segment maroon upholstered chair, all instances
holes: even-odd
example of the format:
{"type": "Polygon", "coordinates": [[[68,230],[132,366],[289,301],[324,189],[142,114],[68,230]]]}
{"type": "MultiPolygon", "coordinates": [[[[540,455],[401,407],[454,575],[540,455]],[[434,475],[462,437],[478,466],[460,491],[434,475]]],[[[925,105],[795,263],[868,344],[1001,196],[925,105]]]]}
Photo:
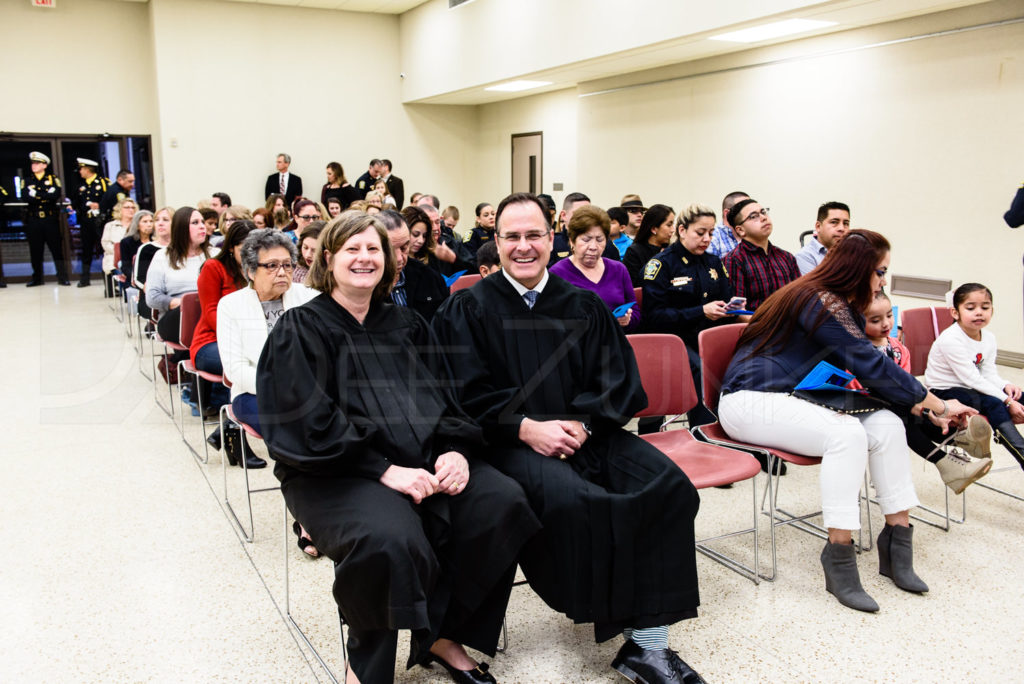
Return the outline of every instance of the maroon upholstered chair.
{"type": "MultiPolygon", "coordinates": [[[[686,474],[697,489],[730,484],[747,480],[751,481],[753,518],[752,527],[696,541],[696,549],[707,556],[757,583],[760,578],[758,555],[756,476],[760,471],[759,463],[747,453],[699,441],[687,429],[667,430],[640,436],[660,450],[686,474]],[[742,534],[753,534],[753,568],[707,547],[708,542],[742,534]]],[[[676,415],[684,414],[698,403],[684,342],[676,336],[663,334],[638,334],[627,337],[634,351],[648,402],[648,407],[638,413],[636,417],[676,415]]]]}
{"type": "Polygon", "coordinates": [[[467,274],[458,278],[450,287],[450,293],[453,294],[460,290],[470,288],[482,279],[482,276],[478,274],[467,274]]]}

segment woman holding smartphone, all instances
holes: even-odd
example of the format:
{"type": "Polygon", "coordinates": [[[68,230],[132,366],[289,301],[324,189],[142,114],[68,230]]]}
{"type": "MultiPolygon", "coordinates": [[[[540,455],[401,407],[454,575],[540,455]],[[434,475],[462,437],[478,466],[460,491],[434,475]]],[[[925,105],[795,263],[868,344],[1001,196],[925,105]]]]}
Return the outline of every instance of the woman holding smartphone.
{"type": "MultiPolygon", "coordinates": [[[[643,288],[642,309],[646,332],[678,335],[686,345],[695,386],[700,388],[701,372],[697,343],[700,331],[724,323],[737,322],[733,312],[739,302],[733,302],[733,287],[719,257],[707,252],[716,221],[715,211],[707,206],[692,204],[680,213],[671,244],[647,263],[643,272],[643,288]]],[[[690,428],[715,421],[715,417],[700,401],[688,415],[690,428]]]]}

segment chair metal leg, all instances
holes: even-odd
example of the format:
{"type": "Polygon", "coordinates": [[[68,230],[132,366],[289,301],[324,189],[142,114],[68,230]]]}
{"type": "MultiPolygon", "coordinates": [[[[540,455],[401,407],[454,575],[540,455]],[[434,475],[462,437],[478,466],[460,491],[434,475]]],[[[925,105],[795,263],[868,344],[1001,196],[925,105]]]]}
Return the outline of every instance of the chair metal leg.
{"type": "MultiPolygon", "coordinates": [[[[291,533],[289,526],[289,514],[286,503],[282,496],[284,529],[283,540],[285,599],[285,614],[289,622],[296,631],[332,682],[338,684],[339,681],[295,619],[290,610],[290,591],[289,556],[291,533]]],[[[339,624],[341,644],[343,680],[348,668],[347,652],[344,631],[344,619],[339,610],[339,624]]]]}
{"type": "MultiPolygon", "coordinates": [[[[980,481],[976,481],[974,484],[985,489],[999,493],[1019,501],[1024,501],[1024,497],[1019,495],[980,481]]],[[[989,474],[997,472],[1005,472],[1018,470],[1018,466],[1007,466],[996,469],[989,470],[989,474]]],[[[964,513],[964,517],[966,517],[966,510],[964,513]]]]}
{"type": "MultiPolygon", "coordinates": [[[[251,494],[274,491],[280,491],[280,487],[269,487],[253,489],[250,486],[247,463],[248,448],[246,434],[243,428],[241,436],[241,466],[243,470],[246,492],[247,511],[250,525],[247,532],[230,501],[228,494],[226,456],[222,459],[222,464],[224,480],[224,503],[235,522],[244,540],[249,543],[253,543],[254,537],[254,518],[251,500],[251,494]]],[[[222,447],[224,434],[222,421],[222,447]]],[[[222,417],[226,414],[226,410],[221,412],[222,417]]]]}
{"type": "Polygon", "coordinates": [[[696,542],[696,550],[706,556],[752,581],[758,586],[762,577],[760,572],[758,543],[759,543],[758,529],[757,476],[750,478],[752,489],[752,503],[753,519],[751,528],[703,539],[696,542]],[[706,543],[751,533],[753,537],[753,567],[748,566],[707,546],[706,543]]]}
{"type": "MultiPolygon", "coordinates": [[[[202,398],[202,392],[199,387],[199,384],[202,380],[197,373],[192,376],[196,378],[197,392],[198,395],[197,400],[204,452],[202,456],[199,453],[185,437],[184,428],[184,418],[185,408],[182,409],[182,440],[197,461],[204,464],[208,464],[209,460],[209,446],[206,441],[207,437],[207,420],[205,416],[202,398]]],[[[185,361],[179,362],[179,378],[181,378],[185,361]]]]}

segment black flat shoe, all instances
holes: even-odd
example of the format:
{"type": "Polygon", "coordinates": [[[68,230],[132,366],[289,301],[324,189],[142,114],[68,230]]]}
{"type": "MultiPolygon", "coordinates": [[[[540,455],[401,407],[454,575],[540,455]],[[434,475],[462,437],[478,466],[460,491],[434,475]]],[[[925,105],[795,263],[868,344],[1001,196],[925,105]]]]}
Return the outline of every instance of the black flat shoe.
{"type": "Polygon", "coordinates": [[[612,662],[613,669],[632,682],[643,684],[706,684],[704,679],[678,656],[676,652],[670,649],[656,650],[644,650],[631,639],[627,639],[612,662]]]}
{"type": "Polygon", "coordinates": [[[60,280],[59,283],[62,286],[70,286],[71,282],[70,281],[65,279],[66,280],[60,280]]]}
{"type": "Polygon", "coordinates": [[[77,287],[81,288],[90,286],[91,283],[88,281],[80,281],[77,285],[77,287]]]}
{"type": "Polygon", "coordinates": [[[488,663],[480,663],[474,668],[470,670],[460,670],[455,668],[438,656],[432,653],[430,653],[423,667],[429,667],[431,662],[435,662],[441,665],[449,674],[452,680],[458,684],[497,684],[496,679],[488,671],[489,667],[488,663]]]}
{"type": "Polygon", "coordinates": [[[32,287],[41,286],[44,284],[43,281],[39,280],[32,280],[27,283],[26,282],[26,287],[32,287]]]}
{"type": "Polygon", "coordinates": [[[297,545],[304,555],[311,559],[317,559],[321,557],[319,552],[316,548],[311,538],[302,536],[302,529],[298,521],[293,521],[293,531],[297,537],[297,545]],[[314,553],[310,553],[307,549],[313,549],[314,553]]]}

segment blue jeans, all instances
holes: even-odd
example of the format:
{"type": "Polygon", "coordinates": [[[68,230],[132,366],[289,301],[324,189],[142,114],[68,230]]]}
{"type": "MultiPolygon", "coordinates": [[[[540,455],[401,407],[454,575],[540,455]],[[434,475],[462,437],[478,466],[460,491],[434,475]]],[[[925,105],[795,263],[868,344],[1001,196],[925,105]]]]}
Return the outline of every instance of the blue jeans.
{"type": "MultiPolygon", "coordinates": [[[[195,366],[197,370],[217,375],[223,375],[223,368],[216,342],[211,342],[200,348],[195,355],[195,366]]],[[[204,380],[199,378],[199,390],[202,394],[204,407],[218,408],[230,401],[230,391],[222,384],[216,384],[211,386],[204,380]]]]}
{"type": "Polygon", "coordinates": [[[256,395],[245,393],[237,396],[231,403],[233,412],[238,420],[248,425],[258,433],[262,434],[259,421],[257,400],[256,395]]]}

